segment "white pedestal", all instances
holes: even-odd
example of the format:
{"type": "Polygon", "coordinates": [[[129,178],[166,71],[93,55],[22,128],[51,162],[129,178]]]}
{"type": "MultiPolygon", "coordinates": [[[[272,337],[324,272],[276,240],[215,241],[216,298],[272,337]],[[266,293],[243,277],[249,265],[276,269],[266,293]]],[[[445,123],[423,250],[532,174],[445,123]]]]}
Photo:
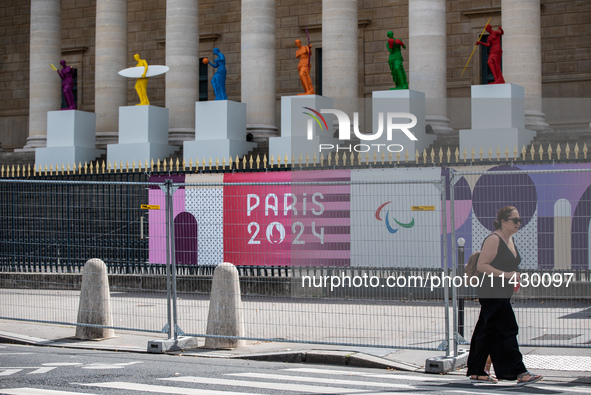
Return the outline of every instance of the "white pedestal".
{"type": "Polygon", "coordinates": [[[207,163],[211,157],[214,162],[223,158],[227,160],[231,157],[234,161],[237,157],[241,158],[251,150],[257,147],[256,143],[246,141],[246,104],[228,100],[217,100],[219,101],[195,102],[195,108],[196,118],[195,141],[184,141],[183,155],[186,163],[201,163],[204,157],[207,163]]]}
{"type": "MultiPolygon", "coordinates": [[[[376,91],[372,92],[372,134],[375,134],[379,128],[379,117],[381,117],[383,122],[383,132],[380,138],[372,141],[361,141],[362,144],[369,144],[372,148],[369,152],[371,158],[376,151],[379,158],[383,151],[388,158],[389,153],[388,146],[395,156],[397,150],[403,159],[405,152],[408,151],[409,157],[414,159],[417,150],[421,156],[423,150],[428,148],[436,139],[436,136],[425,132],[425,93],[412,90],[389,90],[385,91],[376,91]],[[414,127],[408,129],[418,140],[412,140],[399,128],[392,129],[392,133],[391,140],[388,140],[388,113],[409,113],[414,115],[418,121],[414,127]],[[383,146],[378,147],[371,146],[373,144],[383,144],[383,146]]],[[[394,118],[393,123],[404,124],[409,124],[412,120],[406,117],[394,118]]]]}
{"type": "Polygon", "coordinates": [[[519,158],[523,146],[529,145],[536,135],[536,131],[524,129],[525,121],[525,109],[524,88],[520,86],[511,84],[490,84],[471,86],[471,109],[472,129],[466,130],[460,130],[460,156],[465,150],[470,158],[473,149],[477,156],[481,149],[486,157],[490,149],[495,157],[498,148],[504,158],[506,148],[509,152],[509,157],[513,158],[515,147],[519,158]]]}
{"type": "Polygon", "coordinates": [[[35,160],[36,166],[42,165],[43,167],[51,165],[61,167],[62,163],[65,167],[81,164],[92,161],[104,153],[106,151],[95,148],[95,133],[96,117],[94,113],[87,112],[76,110],[66,110],[62,111],[49,111],[47,117],[47,147],[35,149],[35,160]]]}
{"type": "Polygon", "coordinates": [[[119,108],[119,129],[118,144],[111,144],[107,145],[107,162],[126,165],[126,163],[132,165],[134,161],[138,164],[153,160],[162,160],[170,156],[178,148],[174,146],[168,145],[168,109],[164,108],[148,105],[146,106],[128,106],[119,108]]]}
{"type": "MultiPolygon", "coordinates": [[[[319,112],[323,109],[333,109],[333,98],[316,95],[300,95],[298,96],[285,96],[281,98],[281,136],[269,138],[269,160],[272,154],[276,160],[280,156],[283,162],[286,155],[290,164],[292,157],[305,159],[308,154],[311,161],[313,156],[320,157],[320,144],[337,146],[339,140],[333,137],[333,122],[334,116],[330,114],[321,114],[326,123],[310,109],[319,112]],[[311,139],[308,138],[308,128],[312,129],[313,135],[311,139]]],[[[325,156],[336,149],[322,149],[325,156]]]]}

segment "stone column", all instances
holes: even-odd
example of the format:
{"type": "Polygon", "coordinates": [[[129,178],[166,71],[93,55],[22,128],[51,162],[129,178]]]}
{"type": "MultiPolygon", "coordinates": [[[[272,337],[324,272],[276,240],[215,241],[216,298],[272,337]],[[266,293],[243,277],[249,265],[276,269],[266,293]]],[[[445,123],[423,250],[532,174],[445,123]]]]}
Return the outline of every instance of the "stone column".
{"type": "Polygon", "coordinates": [[[118,144],[118,117],[119,107],[127,105],[127,79],[118,75],[118,71],[131,66],[132,59],[128,59],[127,46],[127,0],[96,0],[96,35],[95,58],[95,102],[96,124],[96,138],[97,148],[103,148],[108,144],[118,144]]]}
{"type": "Polygon", "coordinates": [[[241,31],[241,86],[242,102],[247,104],[247,132],[252,133],[255,142],[263,141],[270,137],[277,136],[276,117],[275,113],[276,103],[276,79],[275,0],[242,0],[241,31]]]}
{"type": "Polygon", "coordinates": [[[60,69],[61,51],[61,0],[31,0],[30,36],[30,59],[29,128],[29,132],[26,144],[22,150],[29,151],[39,147],[45,147],[47,140],[47,112],[59,110],[61,106],[61,81],[57,72],[51,69],[50,63],[60,69]]]}
{"type": "MultiPolygon", "coordinates": [[[[334,98],[336,107],[343,107],[337,103],[344,100],[345,106],[357,111],[354,107],[359,96],[358,65],[358,0],[322,0],[322,82],[323,96],[334,98]]],[[[341,108],[346,113],[348,109],[341,108]]]]}
{"type": "Polygon", "coordinates": [[[540,0],[501,0],[502,14],[502,27],[505,33],[502,37],[503,59],[503,75],[506,82],[522,86],[525,90],[525,128],[535,130],[540,130],[548,128],[542,108],[542,82],[541,43],[540,0]]]}
{"type": "Polygon", "coordinates": [[[198,0],[167,0],[166,7],[166,59],[165,64],[171,68],[165,75],[166,81],[165,95],[166,106],[169,110],[169,144],[182,145],[183,141],[195,139],[195,103],[199,97],[199,39],[198,16],[198,0]]]}
{"type": "Polygon", "coordinates": [[[453,133],[447,114],[447,83],[446,64],[447,60],[446,47],[446,7],[445,0],[409,0],[409,38],[408,42],[409,64],[409,88],[418,91],[425,93],[426,103],[426,124],[430,125],[437,134],[453,133]]]}

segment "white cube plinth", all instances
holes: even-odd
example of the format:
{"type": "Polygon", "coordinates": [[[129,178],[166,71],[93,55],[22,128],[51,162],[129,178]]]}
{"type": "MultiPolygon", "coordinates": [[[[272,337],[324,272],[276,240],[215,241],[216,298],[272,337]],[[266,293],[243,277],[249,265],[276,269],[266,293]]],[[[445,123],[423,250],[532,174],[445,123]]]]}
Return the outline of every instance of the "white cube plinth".
{"type": "Polygon", "coordinates": [[[425,128],[425,94],[421,92],[408,89],[409,90],[398,90],[376,91],[372,92],[372,122],[373,128],[371,132],[374,134],[379,130],[379,123],[380,117],[382,118],[383,130],[381,137],[375,140],[360,142],[369,145],[373,148],[369,151],[370,156],[379,149],[378,156],[381,156],[381,152],[385,152],[386,158],[389,154],[388,146],[391,152],[401,151],[401,156],[404,156],[407,151],[410,158],[414,158],[417,150],[421,155],[423,150],[428,148],[436,139],[435,135],[426,133],[425,128]],[[411,119],[407,117],[395,118],[388,116],[389,113],[410,113],[416,117],[417,121],[416,126],[406,129],[418,140],[413,140],[399,128],[392,128],[391,139],[388,139],[388,123],[399,124],[403,125],[411,122],[411,119]],[[370,145],[384,144],[378,147],[370,145]],[[383,151],[385,147],[387,151],[383,151]]]}
{"type": "Polygon", "coordinates": [[[208,163],[210,158],[215,162],[217,158],[221,162],[223,158],[227,160],[245,156],[249,151],[257,147],[256,143],[246,141],[246,104],[228,100],[215,100],[217,101],[196,102],[195,107],[196,118],[195,141],[184,141],[183,146],[183,155],[186,163],[201,163],[204,158],[208,163]]]}
{"type": "Polygon", "coordinates": [[[512,84],[490,84],[486,85],[475,85],[471,87],[471,129],[518,128],[524,129],[525,125],[524,88],[520,86],[512,84]]]}
{"type": "Polygon", "coordinates": [[[139,161],[163,160],[172,154],[179,148],[168,144],[168,109],[149,105],[147,106],[128,106],[119,108],[119,144],[109,144],[107,147],[107,161],[110,163],[128,163],[132,165],[134,161],[139,165],[139,161]]]}
{"type": "Polygon", "coordinates": [[[471,102],[471,129],[459,131],[460,141],[460,154],[467,153],[467,157],[471,157],[474,150],[475,157],[479,158],[482,149],[483,157],[488,157],[490,151],[495,158],[498,152],[504,157],[507,150],[510,158],[519,157],[523,147],[529,145],[536,136],[536,131],[524,129],[525,109],[524,87],[511,84],[491,84],[485,85],[472,86],[471,91],[472,95],[471,102]]]}
{"type": "MultiPolygon", "coordinates": [[[[272,155],[276,160],[280,155],[282,162],[287,155],[290,164],[292,156],[297,159],[301,155],[304,160],[307,156],[312,159],[315,154],[318,159],[320,155],[320,144],[325,144],[325,148],[331,145],[336,147],[339,140],[333,137],[334,129],[333,125],[334,115],[330,114],[322,114],[322,119],[310,109],[320,112],[324,109],[333,109],[333,99],[328,97],[316,95],[299,95],[297,96],[285,96],[281,98],[281,136],[269,138],[269,159],[272,155]],[[312,132],[312,137],[307,136],[310,128],[312,132]]],[[[325,149],[321,152],[326,154],[336,149],[325,149]]]]}
{"type": "Polygon", "coordinates": [[[77,110],[66,110],[62,111],[52,111],[48,112],[47,131],[47,147],[35,149],[35,162],[37,166],[56,166],[61,167],[62,163],[66,169],[69,164],[71,168],[87,162],[91,162],[104,153],[106,151],[95,148],[95,133],[96,117],[94,113],[77,110]]]}

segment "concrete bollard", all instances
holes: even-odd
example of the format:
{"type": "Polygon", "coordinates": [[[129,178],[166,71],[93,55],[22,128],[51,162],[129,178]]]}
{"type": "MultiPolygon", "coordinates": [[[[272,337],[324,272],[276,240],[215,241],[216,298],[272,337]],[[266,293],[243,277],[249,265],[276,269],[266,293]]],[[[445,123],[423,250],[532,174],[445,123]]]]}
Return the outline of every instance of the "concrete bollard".
{"type": "MultiPolygon", "coordinates": [[[[230,263],[224,262],[217,266],[214,272],[210,300],[206,335],[244,337],[244,325],[242,313],[240,286],[238,272],[235,266],[230,263]]],[[[226,349],[243,347],[245,344],[245,340],[232,339],[217,337],[206,337],[204,347],[210,349],[226,349]]]]}
{"type": "MultiPolygon", "coordinates": [[[[109,286],[107,272],[107,267],[103,261],[97,258],[88,260],[84,266],[77,322],[79,324],[86,324],[112,326],[112,321],[109,286]]],[[[75,338],[89,340],[104,339],[114,337],[114,330],[110,328],[83,326],[77,326],[75,338]]]]}

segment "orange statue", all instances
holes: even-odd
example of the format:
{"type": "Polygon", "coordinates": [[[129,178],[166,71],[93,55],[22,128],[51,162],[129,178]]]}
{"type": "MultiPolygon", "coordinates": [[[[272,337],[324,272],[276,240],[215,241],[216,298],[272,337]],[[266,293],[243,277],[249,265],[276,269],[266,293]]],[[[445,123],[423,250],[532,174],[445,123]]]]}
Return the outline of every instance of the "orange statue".
{"type": "Polygon", "coordinates": [[[299,58],[298,69],[299,74],[301,82],[305,92],[298,95],[310,95],[315,94],[314,88],[311,80],[310,73],[310,63],[311,49],[312,45],[308,43],[308,46],[303,46],[300,39],[295,40],[295,45],[299,48],[296,52],[296,57],[299,58]]]}

